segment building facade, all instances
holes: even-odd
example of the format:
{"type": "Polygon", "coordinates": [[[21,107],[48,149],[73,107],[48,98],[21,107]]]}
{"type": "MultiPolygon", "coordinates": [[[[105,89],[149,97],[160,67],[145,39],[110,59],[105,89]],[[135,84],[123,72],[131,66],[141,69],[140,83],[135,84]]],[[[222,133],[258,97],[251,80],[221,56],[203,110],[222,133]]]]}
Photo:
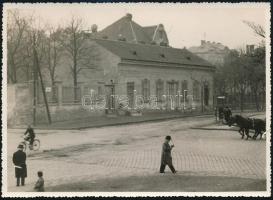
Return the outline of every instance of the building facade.
{"type": "MultiPolygon", "coordinates": [[[[174,48],[169,46],[168,38],[163,25],[160,24],[155,26],[143,27],[132,21],[132,15],[128,14],[127,15],[99,32],[96,25],[92,26],[91,33],[85,33],[85,46],[91,49],[86,57],[91,58],[89,64],[79,65],[79,71],[77,75],[77,89],[73,85],[73,77],[70,71],[68,58],[64,56],[61,59],[56,72],[58,79],[53,87],[50,83],[49,77],[45,75],[44,79],[47,97],[50,113],[53,121],[69,120],[91,116],[98,116],[111,113],[118,114],[138,112],[145,114],[146,112],[169,111],[179,111],[183,112],[192,111],[205,111],[212,110],[214,93],[213,76],[216,68],[210,63],[196,55],[185,49],[174,48]]],[[[37,114],[37,122],[46,122],[45,106],[40,86],[38,86],[37,114]]],[[[25,87],[24,92],[29,94],[29,98],[33,98],[33,92],[31,82],[29,87],[25,87]]],[[[30,109],[30,112],[23,111],[26,113],[31,113],[33,101],[29,101],[25,107],[30,109]]],[[[27,116],[23,123],[29,123],[33,119],[27,116]]],[[[16,94],[16,89],[12,88],[13,94],[16,94]]],[[[18,93],[16,100],[20,100],[18,93]]],[[[17,118],[21,114],[17,112],[17,118]]]]}
{"type": "Polygon", "coordinates": [[[229,51],[230,51],[228,47],[218,42],[213,42],[209,41],[201,40],[201,45],[199,46],[190,47],[189,50],[190,51],[195,54],[211,63],[212,64],[218,67],[219,67],[223,66],[225,57],[228,55],[229,51]]]}

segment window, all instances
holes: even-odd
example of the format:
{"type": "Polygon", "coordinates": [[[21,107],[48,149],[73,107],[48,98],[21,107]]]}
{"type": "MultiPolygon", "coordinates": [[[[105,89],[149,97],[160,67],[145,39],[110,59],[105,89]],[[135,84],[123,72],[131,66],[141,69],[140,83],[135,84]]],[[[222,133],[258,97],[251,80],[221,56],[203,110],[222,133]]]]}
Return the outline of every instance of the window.
{"type": "Polygon", "coordinates": [[[196,81],[194,81],[193,86],[193,100],[198,101],[199,101],[200,97],[200,88],[198,87],[200,87],[198,82],[196,81]]]}
{"type": "Polygon", "coordinates": [[[159,55],[163,58],[165,58],[165,54],[161,54],[159,55]]]}
{"type": "Polygon", "coordinates": [[[133,108],[134,100],[134,94],[135,86],[134,82],[127,82],[127,94],[129,106],[131,108],[133,108]]]}
{"type": "Polygon", "coordinates": [[[188,84],[187,80],[183,80],[185,81],[182,81],[181,86],[181,94],[183,98],[181,98],[181,102],[183,102],[189,100],[187,99],[188,93],[188,84]]]}
{"type": "Polygon", "coordinates": [[[163,95],[164,91],[164,82],[160,79],[156,81],[156,97],[158,102],[162,102],[162,100],[164,93],[163,95]]]}
{"type": "Polygon", "coordinates": [[[144,102],[148,102],[150,94],[150,81],[148,79],[144,79],[143,81],[142,79],[142,93],[144,100],[144,102]]]}
{"type": "Polygon", "coordinates": [[[204,102],[205,106],[208,106],[209,104],[209,88],[208,84],[205,84],[204,87],[204,102]]]}
{"type": "Polygon", "coordinates": [[[102,94],[102,87],[100,86],[98,86],[98,91],[97,92],[98,96],[101,96],[102,94]]]}

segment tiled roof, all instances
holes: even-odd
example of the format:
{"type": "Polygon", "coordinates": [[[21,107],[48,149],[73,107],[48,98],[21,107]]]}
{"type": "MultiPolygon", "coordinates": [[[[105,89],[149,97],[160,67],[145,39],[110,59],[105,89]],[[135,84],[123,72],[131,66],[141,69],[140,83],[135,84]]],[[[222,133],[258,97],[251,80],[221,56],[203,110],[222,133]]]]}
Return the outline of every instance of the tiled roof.
{"type": "Polygon", "coordinates": [[[122,59],[128,60],[139,61],[156,62],[173,64],[201,66],[212,67],[210,63],[195,55],[189,51],[185,49],[180,49],[155,45],[145,44],[138,44],[120,41],[105,40],[95,39],[96,43],[100,45],[114,54],[118,56],[122,59]]]}
{"type": "Polygon", "coordinates": [[[152,38],[157,27],[157,25],[152,26],[142,27],[144,31],[145,31],[147,35],[149,35],[151,39],[152,39],[152,38]]]}
{"type": "Polygon", "coordinates": [[[152,26],[142,27],[143,29],[147,34],[148,35],[150,36],[151,40],[152,41],[156,40],[156,35],[160,34],[158,33],[159,31],[159,29],[160,27],[163,32],[161,33],[165,36],[162,37],[165,37],[165,40],[168,45],[169,41],[168,43],[168,37],[166,31],[164,29],[162,24],[158,24],[160,25],[152,26]]]}
{"type": "Polygon", "coordinates": [[[117,40],[119,39],[119,35],[122,35],[122,37],[126,38],[126,41],[135,41],[135,37],[138,42],[141,41],[141,42],[150,43],[152,40],[152,38],[144,31],[142,27],[133,21],[128,19],[128,16],[125,16],[120,19],[99,32],[98,33],[99,37],[102,38],[106,36],[108,39],[113,40],[117,40]]]}

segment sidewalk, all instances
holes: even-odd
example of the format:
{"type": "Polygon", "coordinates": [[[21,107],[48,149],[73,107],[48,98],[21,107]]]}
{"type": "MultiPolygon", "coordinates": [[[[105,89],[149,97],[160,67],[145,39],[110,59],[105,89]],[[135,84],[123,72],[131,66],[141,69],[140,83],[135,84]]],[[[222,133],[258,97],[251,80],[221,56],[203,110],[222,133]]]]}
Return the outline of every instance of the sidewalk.
{"type": "MultiPolygon", "coordinates": [[[[89,128],[95,128],[109,126],[124,125],[126,124],[139,123],[155,121],[162,121],[172,119],[190,117],[208,117],[215,118],[214,113],[212,112],[203,113],[195,112],[190,113],[172,112],[166,113],[146,113],[141,116],[108,116],[90,117],[81,119],[65,121],[55,122],[49,125],[47,124],[41,124],[34,126],[35,129],[58,130],[77,130],[89,128]]],[[[264,112],[246,111],[242,113],[238,112],[234,112],[234,114],[240,114],[244,115],[251,116],[259,114],[264,114],[264,112]]],[[[16,128],[26,128],[24,127],[13,127],[16,128]]]]}
{"type": "Polygon", "coordinates": [[[105,116],[96,117],[92,117],[81,119],[71,121],[55,122],[50,125],[42,124],[44,125],[39,125],[35,126],[35,129],[50,129],[59,130],[57,129],[66,130],[76,130],[88,128],[94,128],[107,126],[126,125],[124,124],[140,123],[154,121],[161,121],[171,119],[198,116],[202,117],[203,116],[208,116],[213,117],[213,113],[187,113],[175,112],[171,112],[169,113],[146,113],[141,116],[113,116],[109,117],[105,116]]]}

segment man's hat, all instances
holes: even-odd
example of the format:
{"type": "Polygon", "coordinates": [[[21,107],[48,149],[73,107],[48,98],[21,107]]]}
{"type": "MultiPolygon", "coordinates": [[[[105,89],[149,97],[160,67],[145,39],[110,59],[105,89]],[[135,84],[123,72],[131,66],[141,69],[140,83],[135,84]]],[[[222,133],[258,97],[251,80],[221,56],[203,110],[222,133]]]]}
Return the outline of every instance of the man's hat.
{"type": "Polygon", "coordinates": [[[21,144],[19,144],[17,148],[22,149],[25,147],[21,144]]]}
{"type": "Polygon", "coordinates": [[[165,139],[170,140],[171,140],[171,135],[170,137],[169,135],[165,137],[165,139]]]}

